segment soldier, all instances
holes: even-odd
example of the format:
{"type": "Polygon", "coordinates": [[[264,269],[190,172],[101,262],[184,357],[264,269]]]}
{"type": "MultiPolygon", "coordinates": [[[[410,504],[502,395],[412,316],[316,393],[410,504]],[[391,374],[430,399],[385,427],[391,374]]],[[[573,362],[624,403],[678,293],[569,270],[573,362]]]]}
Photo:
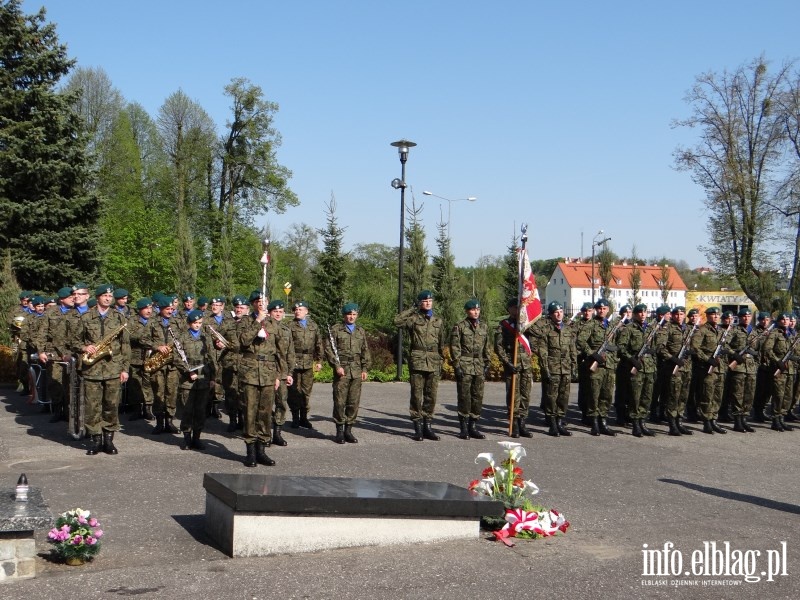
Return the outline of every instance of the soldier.
{"type": "Polygon", "coordinates": [[[84,384],[86,403],[86,414],[85,425],[92,442],[86,454],[95,456],[101,449],[108,454],[118,454],[113,442],[114,433],[120,429],[118,411],[121,385],[127,381],[131,353],[126,321],[120,313],[112,308],[114,288],[110,285],[100,285],[95,292],[97,305],[81,316],[79,329],[75,333],[72,344],[75,352],[85,356],[81,362],[81,374],[84,384]]]}
{"type": "MultiPolygon", "coordinates": [[[[631,423],[628,413],[628,408],[632,401],[632,393],[630,384],[631,380],[629,375],[630,367],[627,360],[618,360],[615,373],[615,380],[614,403],[617,425],[623,426],[631,423]]],[[[623,320],[623,326],[630,322],[632,318],[632,307],[627,304],[619,308],[619,318],[623,320]]],[[[623,329],[620,329],[617,335],[617,343],[622,333],[623,329]]]]}
{"type": "Polygon", "coordinates": [[[568,406],[571,380],[572,374],[577,365],[577,352],[575,342],[574,330],[563,323],[564,308],[559,302],[550,302],[548,306],[548,318],[539,320],[533,327],[531,334],[535,341],[535,350],[541,370],[543,385],[543,402],[545,413],[550,419],[549,435],[556,437],[560,436],[571,436],[564,419],[568,406]]]}
{"type": "Polygon", "coordinates": [[[696,332],[696,326],[689,327],[685,323],[685,307],[677,306],[671,310],[672,317],[670,322],[664,326],[662,334],[657,343],[657,356],[661,362],[663,391],[662,396],[666,416],[669,426],[669,435],[675,436],[690,435],[694,432],[683,425],[681,421],[689,388],[691,373],[691,362],[689,358],[689,342],[696,332]]]}
{"type": "MultiPolygon", "coordinates": [[[[651,422],[659,423],[666,420],[666,404],[668,400],[671,380],[671,376],[674,365],[660,355],[656,353],[656,377],[653,396],[650,407],[650,418],[651,422]]],[[[663,321],[654,344],[655,348],[663,347],[667,333],[667,329],[672,317],[670,306],[662,305],[655,310],[655,316],[658,322],[663,321]]]]}
{"type": "Polygon", "coordinates": [[[762,362],[769,367],[772,375],[772,422],[771,429],[781,432],[786,431],[792,431],[794,427],[785,422],[785,415],[792,398],[795,369],[795,364],[800,358],[792,354],[793,344],[789,325],[791,316],[785,312],[778,315],[776,327],[769,334],[763,344],[762,351],[762,362]]]}
{"type": "Polygon", "coordinates": [[[758,333],[751,325],[752,317],[751,311],[746,307],[739,310],[738,314],[739,322],[732,332],[729,343],[732,359],[728,368],[730,404],[730,410],[734,423],[734,432],[754,432],[754,429],[746,422],[752,406],[755,392],[755,383],[758,363],[756,359],[759,355],[756,346],[759,342],[758,333]]]}
{"type": "Polygon", "coordinates": [[[19,384],[17,390],[22,395],[27,395],[30,393],[29,386],[29,373],[27,349],[20,341],[27,322],[32,312],[29,307],[30,298],[33,296],[32,292],[26,291],[19,292],[19,304],[12,313],[8,323],[16,350],[13,358],[15,365],[16,373],[19,384]]]}
{"type": "Polygon", "coordinates": [[[632,433],[635,437],[654,436],[654,432],[647,428],[644,421],[649,412],[655,382],[656,366],[653,346],[657,325],[646,322],[647,307],[644,303],[633,306],[632,321],[623,328],[618,341],[619,356],[625,363],[625,367],[622,371],[623,377],[629,382],[631,393],[630,403],[627,408],[629,418],[632,424],[632,433]]]}
{"type": "Polygon", "coordinates": [[[701,367],[698,372],[701,378],[698,383],[701,387],[702,399],[698,407],[698,411],[704,422],[703,432],[708,434],[719,433],[727,433],[726,429],[720,426],[717,422],[718,413],[722,398],[726,363],[725,358],[728,352],[724,346],[726,330],[719,326],[721,315],[718,307],[710,307],[705,310],[706,322],[692,339],[692,348],[701,367]]]}
{"type": "MultiPolygon", "coordinates": [[[[690,345],[689,352],[691,360],[690,368],[688,372],[689,380],[689,387],[685,412],[686,420],[691,422],[695,422],[699,421],[698,410],[702,397],[703,366],[690,345]]],[[[698,329],[702,325],[700,311],[695,308],[691,308],[687,313],[687,326],[694,328],[696,325],[698,329]]]]}
{"type": "MultiPolygon", "coordinates": [[[[587,356],[578,350],[577,358],[578,374],[578,405],[581,412],[582,422],[585,425],[591,425],[592,419],[589,418],[588,411],[589,400],[592,395],[590,372],[587,370],[591,363],[585,364],[587,356]]],[[[590,302],[585,302],[580,309],[580,317],[570,322],[569,326],[574,329],[574,337],[577,340],[582,330],[593,321],[594,305],[590,302]]]]}
{"type": "Polygon", "coordinates": [[[221,371],[221,380],[225,395],[225,405],[230,420],[227,430],[231,432],[244,427],[242,398],[239,392],[238,369],[240,350],[238,343],[237,328],[242,319],[248,315],[248,299],[244,296],[238,295],[233,297],[232,302],[234,309],[234,318],[223,320],[223,327],[221,332],[231,345],[229,351],[222,353],[219,360],[221,371]]]}
{"type": "Polygon", "coordinates": [[[180,375],[180,385],[178,399],[178,413],[181,418],[180,429],[184,437],[183,449],[205,450],[205,445],[199,440],[206,421],[209,390],[213,389],[216,366],[216,361],[212,336],[203,331],[203,312],[198,310],[192,310],[186,316],[186,327],[179,330],[177,339],[184,352],[186,360],[182,357],[176,364],[180,375]]]}
{"type": "Polygon", "coordinates": [[[410,389],[410,416],[414,426],[413,440],[420,441],[424,439],[439,440],[439,436],[433,431],[431,424],[435,410],[440,373],[447,333],[441,318],[434,314],[432,292],[424,290],[417,295],[417,305],[406,310],[397,315],[394,320],[395,327],[406,329],[410,343],[409,369],[410,389]]]}
{"type": "Polygon", "coordinates": [[[117,288],[114,292],[114,307],[117,311],[121,312],[126,319],[130,318],[131,314],[130,306],[128,306],[129,294],[127,290],[123,288],[117,288]]]}
{"type": "Polygon", "coordinates": [[[45,312],[46,321],[39,330],[35,343],[39,357],[39,362],[48,368],[48,393],[53,414],[50,422],[55,422],[66,419],[65,400],[69,391],[66,384],[66,380],[71,366],[67,364],[71,358],[69,343],[70,339],[68,328],[67,315],[74,305],[71,287],[63,287],[58,292],[58,306],[45,312]]]}
{"type": "Polygon", "coordinates": [[[152,381],[149,373],[144,370],[144,363],[150,347],[141,342],[149,330],[153,312],[152,300],[148,298],[143,298],[138,300],[135,306],[136,314],[129,319],[129,324],[131,351],[131,368],[130,377],[127,383],[128,396],[132,410],[129,420],[133,421],[143,417],[147,422],[155,420],[153,409],[154,398],[152,381]]]}
{"type": "Polygon", "coordinates": [[[308,419],[310,408],[310,397],[312,392],[314,380],[314,372],[320,371],[325,352],[322,333],[317,325],[308,315],[308,305],[303,299],[293,304],[294,318],[288,325],[292,338],[295,360],[293,367],[293,384],[289,389],[289,404],[292,415],[292,428],[304,427],[313,430],[313,426],[308,419]]]}
{"type": "Polygon", "coordinates": [[[532,433],[526,427],[529,411],[530,396],[532,381],[531,346],[529,329],[521,334],[517,332],[518,312],[518,301],[515,297],[506,301],[508,317],[500,321],[494,332],[494,350],[503,365],[506,388],[506,406],[510,411],[512,386],[514,390],[514,413],[512,417],[512,438],[525,437],[532,437],[532,433]],[[514,361],[514,343],[518,344],[516,365],[514,361]]]}
{"type": "Polygon", "coordinates": [[[204,296],[197,297],[196,307],[194,307],[204,313],[208,310],[210,301],[208,297],[204,296]]]}
{"type": "Polygon", "coordinates": [[[757,323],[755,328],[759,340],[755,349],[759,354],[754,397],[752,413],[754,422],[762,423],[766,422],[769,418],[765,413],[765,407],[771,403],[772,387],[772,372],[768,364],[763,361],[763,356],[760,351],[769,333],[770,328],[774,328],[775,324],[770,325],[771,319],[770,312],[762,311],[757,314],[757,323]]]}
{"type": "MultiPolygon", "coordinates": [[[[232,343],[230,338],[222,332],[227,328],[227,322],[233,319],[225,315],[225,298],[220,295],[211,298],[210,309],[210,315],[201,308],[196,309],[205,315],[203,328],[207,330],[209,339],[213,342],[213,349],[215,364],[219,367],[222,361],[222,354],[230,352],[229,347],[232,343]],[[225,338],[224,343],[218,336],[225,338]]],[[[218,367],[215,371],[215,384],[209,393],[208,402],[208,417],[220,419],[221,415],[218,405],[224,402],[225,391],[221,381],[222,375],[222,369],[218,367]]],[[[207,298],[203,297],[206,301],[206,306],[208,303],[207,298]]]]}
{"type": "Polygon", "coordinates": [[[156,425],[151,432],[155,435],[166,432],[171,433],[178,433],[178,429],[173,422],[176,412],[179,381],[179,374],[175,363],[177,359],[174,351],[176,330],[179,325],[172,317],[174,309],[172,296],[158,295],[155,300],[159,308],[157,316],[149,321],[149,326],[146,332],[142,334],[140,343],[152,351],[151,360],[156,352],[162,355],[160,367],[150,373],[153,390],[156,425]]]}
{"type": "Polygon", "coordinates": [[[281,374],[280,386],[276,391],[274,404],[273,423],[271,442],[279,446],[286,446],[287,442],[282,436],[282,429],[285,423],[287,410],[288,388],[293,382],[293,368],[296,362],[291,333],[285,323],[282,322],[285,315],[284,302],[280,300],[274,300],[269,303],[267,308],[270,317],[278,327],[279,333],[277,343],[279,351],[285,355],[287,370],[281,374]]]}
{"type": "MultiPolygon", "coordinates": [[[[731,379],[728,367],[728,360],[722,360],[721,365],[724,371],[723,391],[721,404],[719,410],[718,421],[727,422],[732,421],[730,410],[730,387],[731,379]]],[[[733,322],[733,311],[726,310],[722,312],[721,319],[721,327],[726,331],[733,322]]],[[[735,331],[731,328],[731,334],[735,331]]],[[[729,347],[727,351],[731,352],[729,347]]]]}
{"type": "Polygon", "coordinates": [[[254,291],[250,297],[252,311],[250,315],[242,318],[237,327],[236,333],[241,351],[238,374],[243,398],[244,414],[243,436],[247,452],[243,465],[254,468],[257,464],[271,466],[276,463],[264,451],[272,430],[272,415],[276,392],[279,388],[281,379],[288,371],[285,353],[280,352],[277,343],[279,335],[279,327],[267,314],[263,294],[259,291],[254,291]]]}
{"type": "Polygon", "coordinates": [[[357,303],[348,303],[342,307],[343,322],[333,325],[330,329],[330,337],[325,345],[326,356],[329,363],[334,370],[333,395],[333,417],[336,427],[336,435],[334,441],[339,444],[358,442],[351,432],[357,418],[360,404],[362,382],[366,381],[371,363],[371,356],[368,345],[365,330],[356,324],[359,308],[357,303]]]}
{"type": "Polygon", "coordinates": [[[450,355],[457,383],[458,413],[460,428],[459,439],[485,439],[485,435],[476,428],[482,409],[485,379],[490,365],[489,348],[489,335],[487,323],[480,321],[481,308],[478,299],[470,299],[465,304],[466,318],[454,326],[450,338],[450,355]]]}
{"type": "Polygon", "coordinates": [[[623,322],[621,316],[613,327],[607,319],[610,307],[608,301],[602,298],[594,304],[594,319],[580,330],[576,343],[576,349],[586,357],[584,368],[589,377],[590,393],[588,400],[587,415],[591,423],[591,434],[595,436],[603,435],[615,436],[616,432],[607,427],[607,416],[611,405],[617,360],[617,348],[614,344],[617,331],[623,322]]]}

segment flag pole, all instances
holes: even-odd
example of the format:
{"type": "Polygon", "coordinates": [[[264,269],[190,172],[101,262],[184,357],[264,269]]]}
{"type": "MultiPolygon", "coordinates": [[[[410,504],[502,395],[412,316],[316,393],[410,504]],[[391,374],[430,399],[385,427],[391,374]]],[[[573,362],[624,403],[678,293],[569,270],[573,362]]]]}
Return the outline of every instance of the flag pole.
{"type": "Polygon", "coordinates": [[[526,251],[527,235],[527,224],[523,223],[521,226],[521,248],[518,255],[518,277],[517,308],[516,331],[512,353],[512,364],[516,370],[512,373],[509,408],[509,424],[508,435],[512,436],[514,418],[516,389],[517,385],[517,375],[516,368],[519,356],[518,350],[519,346],[518,336],[521,334],[519,330],[520,324],[520,313],[522,300],[523,284],[523,258],[526,251]]]}

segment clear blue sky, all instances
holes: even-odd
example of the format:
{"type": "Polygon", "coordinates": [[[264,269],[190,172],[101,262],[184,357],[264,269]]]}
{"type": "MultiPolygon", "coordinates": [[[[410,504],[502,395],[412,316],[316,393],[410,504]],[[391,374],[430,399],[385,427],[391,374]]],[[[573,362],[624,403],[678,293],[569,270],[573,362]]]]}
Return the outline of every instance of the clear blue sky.
{"type": "Polygon", "coordinates": [[[293,223],[324,224],[323,204],[335,193],[347,250],[357,243],[398,244],[400,194],[389,185],[400,173],[400,162],[391,142],[404,137],[417,143],[407,162],[407,180],[423,210],[429,250],[435,252],[436,225],[448,204],[421,194],[424,189],[452,199],[476,196],[478,202],[452,202],[451,232],[457,265],[469,266],[482,255],[504,255],[516,223],[528,222],[531,257],[577,256],[590,254],[592,237],[603,228],[613,251],[628,256],[634,243],[640,257],[669,256],[699,267],[707,262],[697,248],[706,239],[702,189],[672,167],[675,146],[692,144],[692,131],[670,128],[671,120],[690,114],[683,97],[699,73],[732,69],[762,54],[775,64],[798,57],[797,35],[800,7],[798,1],[548,2],[527,1],[481,2],[442,0],[302,2],[143,0],[134,3],[103,0],[25,0],[23,7],[29,14],[43,5],[79,66],[103,68],[127,100],[140,102],[154,118],[165,98],[180,88],[205,108],[223,132],[230,109],[222,89],[234,77],[244,76],[263,88],[266,98],[280,105],[275,124],[284,138],[278,160],[293,171],[291,186],[301,199],[300,207],[265,217],[279,237],[293,223]]]}

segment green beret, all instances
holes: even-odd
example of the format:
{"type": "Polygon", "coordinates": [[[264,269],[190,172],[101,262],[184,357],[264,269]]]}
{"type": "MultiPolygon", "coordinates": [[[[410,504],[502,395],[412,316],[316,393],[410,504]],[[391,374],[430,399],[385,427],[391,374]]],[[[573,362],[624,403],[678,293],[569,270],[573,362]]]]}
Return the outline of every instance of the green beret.
{"type": "Polygon", "coordinates": [[[691,317],[692,316],[699,314],[699,310],[695,308],[693,308],[688,311],[687,316],[691,317]]]}
{"type": "Polygon", "coordinates": [[[70,287],[63,287],[58,290],[57,294],[58,298],[63,299],[68,297],[72,295],[72,288],[70,287]]]}
{"type": "Polygon", "coordinates": [[[345,315],[352,312],[359,312],[359,305],[356,303],[346,303],[342,308],[342,315],[345,315]]]}
{"type": "Polygon", "coordinates": [[[738,311],[737,316],[741,317],[749,315],[753,315],[750,309],[746,307],[743,307],[738,311]]]}
{"type": "Polygon", "coordinates": [[[686,310],[684,306],[675,306],[671,311],[672,314],[676,314],[680,312],[686,312],[686,310]]]}
{"type": "Polygon", "coordinates": [[[19,294],[19,299],[23,299],[30,298],[32,294],[28,291],[21,291],[19,294]]]}
{"type": "Polygon", "coordinates": [[[581,307],[581,312],[589,310],[592,310],[594,307],[592,303],[590,302],[585,302],[581,307]]]}
{"type": "Polygon", "coordinates": [[[55,296],[51,297],[46,298],[46,303],[57,303],[59,298],[55,296]]]}
{"type": "Polygon", "coordinates": [[[128,296],[129,294],[128,290],[127,290],[123,288],[116,288],[113,293],[115,299],[119,299],[128,296]]]}
{"type": "Polygon", "coordinates": [[[36,305],[45,304],[45,299],[41,296],[37,295],[30,298],[30,302],[31,304],[36,305]]]}
{"type": "Polygon", "coordinates": [[[245,296],[239,295],[235,295],[232,300],[232,304],[235,306],[246,305],[248,304],[248,300],[245,296]]]}
{"type": "Polygon", "coordinates": [[[293,310],[302,307],[308,308],[308,305],[306,301],[302,300],[299,300],[293,303],[293,310]]]}
{"type": "Polygon", "coordinates": [[[255,290],[250,294],[249,298],[249,302],[251,303],[258,300],[261,300],[263,296],[262,292],[259,290],[255,290]]]}
{"type": "Polygon", "coordinates": [[[608,307],[610,306],[608,301],[604,298],[599,298],[595,303],[593,308],[598,309],[602,307],[608,307]]]}
{"type": "Polygon", "coordinates": [[[194,309],[189,312],[186,317],[187,323],[191,324],[203,317],[203,312],[199,310],[194,309]]]}
{"type": "Polygon", "coordinates": [[[627,304],[626,304],[619,308],[619,315],[623,315],[624,314],[628,312],[626,311],[632,310],[632,309],[631,305],[627,304]]]}
{"type": "Polygon", "coordinates": [[[563,309],[563,305],[555,301],[554,301],[548,304],[548,313],[551,314],[557,311],[557,310],[561,310],[563,309]]]}
{"type": "Polygon", "coordinates": [[[705,310],[705,314],[716,314],[720,313],[720,309],[717,307],[710,307],[705,310]]]}
{"type": "Polygon", "coordinates": [[[787,319],[787,320],[792,318],[792,316],[790,313],[786,312],[782,312],[778,315],[778,319],[787,319]]]}
{"type": "Polygon", "coordinates": [[[113,286],[109,284],[104,284],[97,287],[95,291],[95,296],[97,296],[109,293],[109,294],[113,294],[114,290],[113,286]]]}
{"type": "Polygon", "coordinates": [[[656,310],[656,315],[660,317],[665,315],[671,312],[671,310],[669,306],[665,305],[660,305],[656,310]]]}
{"type": "Polygon", "coordinates": [[[424,301],[422,300],[432,299],[432,292],[429,290],[423,290],[421,291],[420,291],[417,297],[417,301],[424,301]]]}
{"type": "Polygon", "coordinates": [[[722,313],[722,318],[730,318],[733,316],[733,312],[728,310],[727,310],[722,313]]]}
{"type": "Polygon", "coordinates": [[[182,295],[182,301],[194,300],[195,299],[195,295],[191,293],[187,292],[182,295]]]}
{"type": "Polygon", "coordinates": [[[632,310],[634,314],[635,313],[645,313],[647,312],[647,308],[646,304],[641,303],[643,304],[638,304],[634,306],[632,310]]]}
{"type": "MultiPolygon", "coordinates": [[[[205,296],[202,296],[197,299],[197,304],[200,305],[205,305],[209,303],[209,298],[205,296]]],[[[224,301],[222,300],[217,300],[220,301],[224,301]]]]}
{"type": "Polygon", "coordinates": [[[267,310],[270,311],[277,309],[281,309],[284,308],[284,303],[282,300],[276,299],[277,300],[272,300],[267,306],[267,310]]]}
{"type": "Polygon", "coordinates": [[[465,303],[464,308],[466,310],[480,308],[480,305],[479,300],[475,299],[470,299],[465,303]]]}
{"type": "Polygon", "coordinates": [[[771,316],[769,312],[764,311],[760,311],[757,315],[757,319],[760,320],[767,319],[771,316]]]}
{"type": "MultiPolygon", "coordinates": [[[[216,303],[225,303],[227,299],[223,296],[219,295],[220,296],[214,296],[209,299],[208,299],[206,303],[210,302],[211,304],[216,303]]],[[[205,303],[199,300],[198,303],[203,304],[205,303]]],[[[203,298],[200,299],[203,300],[203,298]]]]}
{"type": "Polygon", "coordinates": [[[143,309],[152,305],[152,301],[151,298],[144,297],[146,298],[144,298],[139,299],[136,303],[136,310],[138,311],[143,309]]]}
{"type": "Polygon", "coordinates": [[[90,308],[96,306],[97,302],[95,298],[92,298],[88,300],[87,305],[90,308]]]}
{"type": "Polygon", "coordinates": [[[77,291],[85,289],[88,290],[90,286],[86,283],[82,282],[78,282],[73,285],[71,289],[73,293],[77,291]]]}

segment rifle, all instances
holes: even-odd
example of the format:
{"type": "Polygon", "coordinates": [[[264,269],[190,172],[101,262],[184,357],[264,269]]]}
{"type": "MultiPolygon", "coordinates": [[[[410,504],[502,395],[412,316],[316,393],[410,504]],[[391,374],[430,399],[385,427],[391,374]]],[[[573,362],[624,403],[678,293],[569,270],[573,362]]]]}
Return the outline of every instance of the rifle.
{"type": "MultiPolygon", "coordinates": [[[[678,360],[684,360],[689,351],[690,341],[698,328],[698,324],[694,324],[692,328],[684,339],[684,340],[677,356],[678,360]]],[[[673,375],[677,374],[677,373],[681,366],[680,364],[676,364],[673,370],[673,375]]]]}
{"type": "MultiPolygon", "coordinates": [[[[774,321],[770,326],[761,332],[750,341],[745,347],[739,355],[750,354],[755,357],[757,356],[755,349],[760,340],[769,334],[775,326],[774,321]]],[[[734,359],[729,364],[729,368],[735,368],[738,364],[738,360],[734,359]]]]}
{"type": "MultiPolygon", "coordinates": [[[[646,338],[636,357],[640,361],[647,353],[651,352],[650,346],[658,330],[664,323],[666,319],[666,314],[653,328],[646,338]]],[[[631,374],[635,375],[639,372],[635,365],[631,370],[631,374]]]]}
{"type": "MultiPolygon", "coordinates": [[[[711,357],[712,360],[717,359],[720,354],[721,353],[727,337],[732,329],[733,325],[732,319],[731,322],[728,326],[723,333],[715,350],[711,357]]],[[[711,374],[716,365],[712,364],[708,370],[708,374],[711,374]]]]}
{"type": "MultiPolygon", "coordinates": [[[[620,317],[614,322],[614,326],[609,328],[609,330],[606,335],[603,343],[595,354],[597,356],[603,357],[607,351],[612,342],[615,338],[616,334],[621,327],[628,319],[620,317]]],[[[595,372],[600,364],[595,360],[589,368],[590,372],[595,372]]]]}
{"type": "Polygon", "coordinates": [[[785,366],[788,361],[792,358],[794,348],[800,340],[800,335],[796,335],[794,340],[790,346],[788,350],[779,364],[778,369],[775,371],[774,376],[777,377],[781,375],[786,368],[785,366]]]}

